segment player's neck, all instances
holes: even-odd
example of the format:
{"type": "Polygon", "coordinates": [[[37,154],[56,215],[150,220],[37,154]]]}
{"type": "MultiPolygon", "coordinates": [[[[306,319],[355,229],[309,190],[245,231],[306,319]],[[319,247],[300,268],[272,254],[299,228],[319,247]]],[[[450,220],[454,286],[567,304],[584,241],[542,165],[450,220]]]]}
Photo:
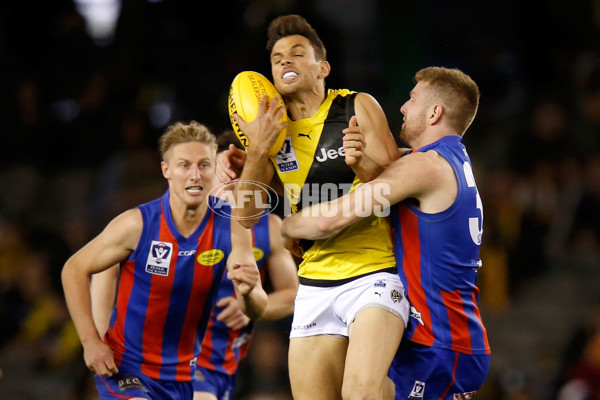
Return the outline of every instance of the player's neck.
{"type": "Polygon", "coordinates": [[[190,206],[183,204],[171,204],[171,213],[172,219],[179,233],[187,238],[194,233],[202,221],[207,211],[207,203],[206,201],[197,206],[190,206]]]}
{"type": "Polygon", "coordinates": [[[286,105],[290,119],[295,121],[313,117],[319,110],[321,105],[324,101],[326,97],[326,92],[323,86],[310,91],[308,91],[296,94],[287,99],[286,100],[286,105]]]}

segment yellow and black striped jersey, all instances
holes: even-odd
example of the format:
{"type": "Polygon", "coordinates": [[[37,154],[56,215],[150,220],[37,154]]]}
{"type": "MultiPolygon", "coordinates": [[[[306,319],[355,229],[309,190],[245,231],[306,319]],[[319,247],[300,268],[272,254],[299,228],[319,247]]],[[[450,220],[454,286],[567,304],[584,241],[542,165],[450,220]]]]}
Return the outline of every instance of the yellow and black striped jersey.
{"type": "MultiPolygon", "coordinates": [[[[354,172],[345,162],[341,131],[347,127],[349,120],[354,113],[354,100],[356,93],[345,89],[329,90],[326,98],[315,115],[310,118],[288,122],[286,140],[280,152],[271,159],[278,175],[285,187],[286,195],[293,212],[309,205],[334,199],[346,193],[360,183],[354,172]]],[[[315,241],[305,252],[299,271],[301,282],[305,284],[328,285],[378,271],[395,267],[395,263],[389,223],[385,218],[372,216],[363,219],[329,238],[315,241]]]]}

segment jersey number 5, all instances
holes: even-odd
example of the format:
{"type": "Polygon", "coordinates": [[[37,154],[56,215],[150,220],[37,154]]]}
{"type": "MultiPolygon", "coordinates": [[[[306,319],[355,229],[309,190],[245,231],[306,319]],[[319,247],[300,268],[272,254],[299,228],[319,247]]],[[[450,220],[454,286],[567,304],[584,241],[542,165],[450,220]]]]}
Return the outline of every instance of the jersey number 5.
{"type": "Polygon", "coordinates": [[[473,172],[471,166],[467,161],[463,165],[463,169],[468,187],[472,187],[475,188],[476,196],[476,206],[479,212],[479,216],[475,217],[469,218],[469,229],[471,237],[473,241],[476,245],[481,245],[483,229],[483,208],[481,199],[478,190],[476,186],[473,172]]]}

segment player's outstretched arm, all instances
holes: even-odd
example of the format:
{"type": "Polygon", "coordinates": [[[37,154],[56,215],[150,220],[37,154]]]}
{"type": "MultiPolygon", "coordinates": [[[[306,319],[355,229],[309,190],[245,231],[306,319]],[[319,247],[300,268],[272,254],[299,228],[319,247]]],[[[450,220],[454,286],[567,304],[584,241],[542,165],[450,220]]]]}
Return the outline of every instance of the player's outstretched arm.
{"type": "Polygon", "coordinates": [[[359,186],[353,191],[332,201],[313,205],[285,218],[282,227],[282,235],[287,238],[322,239],[329,237],[362,218],[374,215],[384,216],[389,215],[389,207],[408,198],[416,198],[421,206],[433,207],[426,212],[438,212],[448,206],[448,201],[441,192],[448,187],[448,181],[454,179],[451,168],[447,162],[434,151],[423,153],[416,153],[408,155],[397,160],[375,179],[359,186]]]}

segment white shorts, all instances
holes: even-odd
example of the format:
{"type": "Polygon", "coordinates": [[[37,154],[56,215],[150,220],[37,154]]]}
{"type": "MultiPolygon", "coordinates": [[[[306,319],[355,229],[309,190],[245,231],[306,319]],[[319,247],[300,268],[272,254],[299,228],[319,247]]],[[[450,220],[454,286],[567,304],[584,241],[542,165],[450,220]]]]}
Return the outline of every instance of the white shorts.
{"type": "Polygon", "coordinates": [[[328,287],[309,286],[300,284],[297,292],[290,338],[320,335],[336,335],[349,337],[349,328],[359,311],[366,308],[375,307],[380,307],[403,319],[406,328],[409,312],[409,304],[406,298],[404,287],[398,275],[386,272],[378,272],[359,278],[338,286],[328,287]]]}

